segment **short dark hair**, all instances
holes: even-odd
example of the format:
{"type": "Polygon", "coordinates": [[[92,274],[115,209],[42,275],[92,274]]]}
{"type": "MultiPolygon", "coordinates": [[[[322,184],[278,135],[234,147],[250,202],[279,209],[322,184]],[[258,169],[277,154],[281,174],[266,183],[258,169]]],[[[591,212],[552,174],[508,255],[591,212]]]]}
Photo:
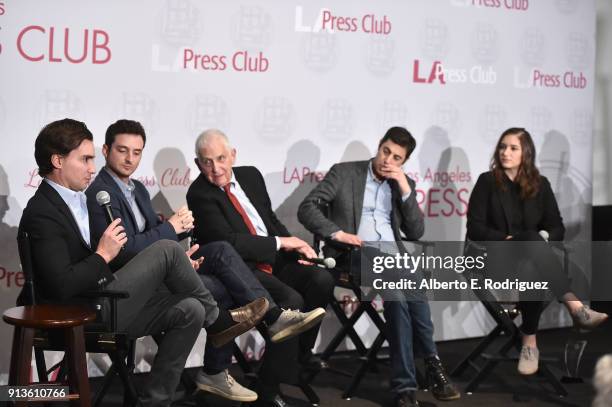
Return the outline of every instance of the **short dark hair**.
{"type": "Polygon", "coordinates": [[[378,148],[380,148],[382,144],[389,140],[396,144],[400,145],[406,149],[406,159],[408,159],[416,147],[416,141],[409,131],[403,127],[396,126],[390,128],[385,134],[379,143],[378,148]]]}
{"type": "Polygon", "coordinates": [[[38,166],[39,175],[43,177],[51,173],[55,169],[50,159],[55,153],[63,156],[67,155],[73,150],[78,148],[83,140],[88,140],[93,141],[93,135],[83,122],[67,118],[47,124],[42,130],[41,130],[35,142],[35,159],[38,166]]]}
{"type": "Polygon", "coordinates": [[[105,136],[105,142],[106,146],[110,148],[114,142],[117,135],[122,134],[129,134],[140,135],[143,140],[143,147],[146,143],[146,136],[145,131],[143,127],[140,122],[132,120],[124,119],[118,120],[107,128],[105,136]]]}

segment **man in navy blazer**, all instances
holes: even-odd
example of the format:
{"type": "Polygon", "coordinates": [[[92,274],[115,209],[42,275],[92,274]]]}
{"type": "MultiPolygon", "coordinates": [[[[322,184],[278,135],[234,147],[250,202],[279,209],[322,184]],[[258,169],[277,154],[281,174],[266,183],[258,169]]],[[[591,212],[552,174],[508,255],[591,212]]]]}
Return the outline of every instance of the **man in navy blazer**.
{"type": "MultiPolygon", "coordinates": [[[[139,165],[146,141],[146,134],[141,124],[131,120],[119,120],[107,128],[103,153],[107,163],[86,191],[91,223],[92,239],[98,238],[107,226],[103,208],[96,202],[96,194],[105,190],[110,196],[113,215],[122,219],[128,240],[123,249],[111,265],[112,269],[121,267],[140,252],[161,239],[180,240],[193,228],[193,218],[190,210],[184,205],[165,222],[156,217],[147,189],[138,181],[130,178],[139,165]]],[[[200,246],[194,244],[186,253],[190,257],[196,253],[198,258],[191,262],[221,308],[240,306],[265,298],[269,307],[262,319],[281,336],[288,338],[299,333],[296,329],[298,322],[291,318],[292,312],[281,310],[228,242],[217,241],[200,246]]],[[[242,386],[229,375],[227,369],[231,364],[233,347],[231,343],[213,350],[211,344],[207,340],[203,368],[196,376],[197,387],[235,401],[250,402],[257,399],[256,393],[242,386]]]]}
{"type": "Polygon", "coordinates": [[[155,212],[152,206],[149,193],[142,183],[129,177],[138,167],[146,140],[146,135],[140,123],[128,120],[120,120],[107,128],[106,139],[103,148],[103,154],[106,160],[106,165],[100,171],[87,190],[88,208],[91,215],[91,224],[92,236],[97,239],[108,224],[103,209],[96,201],[96,194],[100,191],[106,191],[110,196],[110,204],[114,217],[120,217],[129,239],[124,248],[111,264],[111,269],[119,268],[136,255],[156,241],[166,239],[177,241],[193,227],[193,219],[191,213],[185,206],[180,209],[166,221],[162,221],[155,212]],[[122,138],[121,143],[116,143],[117,137],[122,138]]]}
{"type": "Polygon", "coordinates": [[[130,238],[123,249],[110,265],[114,269],[119,268],[147,247],[153,242],[163,239],[167,239],[176,241],[183,240],[178,237],[188,230],[182,225],[189,225],[191,221],[189,219],[190,214],[183,208],[166,221],[162,221],[155,212],[150,202],[150,195],[142,183],[132,179],[130,184],[121,185],[116,182],[117,177],[109,165],[107,157],[107,165],[102,168],[86,192],[88,200],[88,208],[91,215],[90,219],[92,234],[96,239],[106,227],[107,222],[103,208],[96,202],[96,194],[100,191],[108,191],[112,211],[115,217],[120,217],[127,234],[130,238]],[[127,191],[133,191],[133,200],[131,203],[123,192],[122,187],[127,191]],[[138,206],[138,211],[134,212],[133,205],[138,206]]]}

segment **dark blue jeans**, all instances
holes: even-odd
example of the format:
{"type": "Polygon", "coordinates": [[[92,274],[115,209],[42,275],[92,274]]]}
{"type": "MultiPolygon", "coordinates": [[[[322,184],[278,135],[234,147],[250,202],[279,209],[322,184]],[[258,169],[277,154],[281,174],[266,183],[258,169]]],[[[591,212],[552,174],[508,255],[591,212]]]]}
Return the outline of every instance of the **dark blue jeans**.
{"type": "MultiPolygon", "coordinates": [[[[226,242],[213,242],[200,247],[194,258],[205,256],[204,261],[200,267],[198,273],[202,281],[212,294],[220,308],[229,309],[245,305],[261,297],[267,298],[270,304],[270,309],[278,306],[232,246],[226,242]]],[[[231,364],[233,348],[233,341],[220,348],[213,348],[207,340],[204,358],[204,366],[216,370],[222,370],[228,368],[231,364]]]]}
{"type": "Polygon", "coordinates": [[[398,300],[398,301],[384,301],[384,314],[388,329],[388,340],[390,348],[391,371],[391,389],[394,394],[398,394],[408,391],[417,389],[415,366],[415,355],[426,357],[438,354],[433,337],[433,326],[429,304],[425,301],[412,301],[398,300]]]}

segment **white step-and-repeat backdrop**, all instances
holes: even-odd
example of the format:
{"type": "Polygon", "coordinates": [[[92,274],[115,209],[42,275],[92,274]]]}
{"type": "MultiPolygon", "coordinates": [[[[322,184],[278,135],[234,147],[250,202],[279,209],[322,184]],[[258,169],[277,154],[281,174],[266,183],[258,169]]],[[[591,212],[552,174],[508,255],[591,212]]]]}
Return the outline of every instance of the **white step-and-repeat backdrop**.
{"type": "MultiPolygon", "coordinates": [[[[94,134],[98,154],[108,125],[121,117],[142,121],[148,133],[147,146],[137,176],[149,189],[157,210],[166,216],[185,202],[186,189],[196,175],[193,144],[198,133],[212,126],[226,131],[238,151],[238,164],[255,164],[265,176],[274,207],[292,233],[308,237],[295,218],[297,206],[333,163],[372,157],[378,140],[391,125],[404,125],[415,135],[419,146],[404,168],[418,183],[418,199],[426,217],[426,239],[463,241],[467,202],[477,175],[487,169],[496,139],[509,126],[527,127],[535,138],[541,170],[551,180],[572,241],[590,237],[591,167],[595,32],[595,8],[593,0],[480,0],[344,1],[249,0],[220,2],[195,0],[85,1],[0,0],[0,286],[0,310],[13,306],[22,281],[15,239],[21,213],[40,181],[33,156],[33,142],[41,126],[55,119],[69,117],[85,121],[94,134]]],[[[480,307],[472,303],[432,303],[437,340],[483,335],[491,324],[480,307]]],[[[0,332],[0,382],[6,382],[12,330],[2,322],[0,332]]],[[[250,357],[261,353],[261,340],[252,336],[242,341],[250,357]]],[[[332,316],[326,319],[319,344],[327,343],[337,324],[332,316]]],[[[567,315],[549,311],[543,324],[567,323],[567,315]]],[[[376,330],[364,318],[358,327],[370,341],[376,330]]],[[[196,346],[189,363],[201,364],[202,344],[196,346]]],[[[150,355],[152,346],[146,339],[138,354],[150,355]]],[[[105,362],[95,357],[90,369],[104,368],[105,362]]],[[[147,369],[146,356],[139,367],[147,369]]],[[[97,167],[104,163],[99,153],[97,167]]]]}

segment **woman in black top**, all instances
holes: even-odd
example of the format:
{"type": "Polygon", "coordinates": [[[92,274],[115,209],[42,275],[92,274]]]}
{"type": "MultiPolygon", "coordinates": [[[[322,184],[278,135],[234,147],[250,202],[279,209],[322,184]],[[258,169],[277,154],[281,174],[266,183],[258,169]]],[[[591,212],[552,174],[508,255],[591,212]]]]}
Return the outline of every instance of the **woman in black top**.
{"type": "MultiPolygon", "coordinates": [[[[530,276],[537,281],[546,281],[554,295],[565,304],[573,319],[575,324],[583,328],[592,329],[607,319],[607,314],[599,313],[588,308],[571,291],[568,278],[552,249],[545,241],[562,241],[565,230],[555,197],[548,180],[540,174],[535,164],[535,147],[530,135],[524,128],[510,128],[499,137],[490,165],[491,170],[480,175],[470,197],[467,218],[467,236],[469,240],[483,242],[488,248],[488,264],[494,263],[497,272],[516,274],[516,270],[523,261],[532,263],[535,276],[530,276]],[[519,245],[515,244],[506,246],[488,242],[496,241],[527,241],[536,243],[519,245]]],[[[523,321],[521,328],[523,345],[519,361],[518,369],[521,374],[532,374],[537,371],[539,354],[536,341],[538,323],[543,307],[543,301],[519,301],[523,321]]]]}

